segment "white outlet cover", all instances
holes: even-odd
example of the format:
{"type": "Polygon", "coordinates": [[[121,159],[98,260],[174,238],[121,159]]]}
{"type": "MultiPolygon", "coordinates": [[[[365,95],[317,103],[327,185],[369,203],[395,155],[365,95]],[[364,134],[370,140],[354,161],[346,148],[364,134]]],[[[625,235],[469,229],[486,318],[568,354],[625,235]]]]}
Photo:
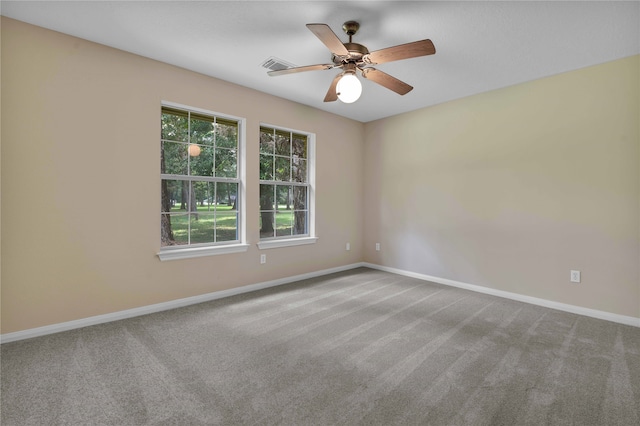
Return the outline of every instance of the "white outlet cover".
{"type": "Polygon", "coordinates": [[[580,271],[576,270],[571,270],[570,275],[570,281],[578,283],[581,282],[581,275],[580,271]]]}

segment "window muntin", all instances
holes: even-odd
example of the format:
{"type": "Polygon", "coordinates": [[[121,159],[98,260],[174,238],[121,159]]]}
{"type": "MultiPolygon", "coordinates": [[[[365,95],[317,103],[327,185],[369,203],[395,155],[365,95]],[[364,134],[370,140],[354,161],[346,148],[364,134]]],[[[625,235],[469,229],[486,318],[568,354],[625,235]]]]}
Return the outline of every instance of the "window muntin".
{"type": "Polygon", "coordinates": [[[268,126],[260,126],[260,133],[260,236],[261,240],[270,239],[307,237],[312,235],[310,200],[312,190],[309,165],[312,140],[311,135],[300,132],[281,129],[268,126]]]}
{"type": "Polygon", "coordinates": [[[240,121],[210,113],[163,105],[161,116],[161,248],[166,249],[220,245],[241,242],[240,221],[241,184],[239,172],[240,121]]]}

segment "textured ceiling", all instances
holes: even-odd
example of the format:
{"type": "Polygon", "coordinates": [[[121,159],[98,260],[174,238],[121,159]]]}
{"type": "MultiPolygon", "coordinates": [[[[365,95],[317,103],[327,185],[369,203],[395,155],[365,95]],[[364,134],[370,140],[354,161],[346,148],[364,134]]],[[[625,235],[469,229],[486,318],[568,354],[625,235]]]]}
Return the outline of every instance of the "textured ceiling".
{"type": "Polygon", "coordinates": [[[640,53],[640,2],[534,1],[487,2],[317,1],[200,1],[3,1],[0,5],[2,15],[155,59],[357,120],[366,122],[463,97],[640,53]],[[402,97],[370,81],[363,81],[363,96],[354,104],[324,103],[323,98],[337,70],[317,71],[270,78],[261,64],[271,56],[298,66],[331,62],[327,48],[305,27],[305,23],[327,23],[344,43],[349,40],[340,28],[346,20],[358,20],[362,26],[352,41],[364,44],[370,51],[427,38],[432,40],[438,50],[435,55],[378,65],[379,69],[414,86],[414,90],[402,97]]]}

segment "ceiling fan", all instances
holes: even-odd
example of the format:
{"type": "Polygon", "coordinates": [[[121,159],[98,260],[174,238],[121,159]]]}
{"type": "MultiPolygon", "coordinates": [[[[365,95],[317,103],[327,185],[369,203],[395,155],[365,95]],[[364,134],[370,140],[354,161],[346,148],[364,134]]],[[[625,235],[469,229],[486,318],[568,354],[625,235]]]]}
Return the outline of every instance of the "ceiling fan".
{"type": "Polygon", "coordinates": [[[332,102],[338,99],[346,103],[355,102],[359,97],[363,88],[356,76],[358,70],[364,78],[371,80],[401,95],[408,93],[414,87],[371,66],[394,61],[435,54],[435,47],[429,39],[408,43],[371,52],[363,45],[352,42],[352,36],[356,34],[360,26],[357,21],[348,21],[343,24],[343,30],[349,37],[349,42],[343,44],[327,24],[313,23],[306,25],[332,53],[332,63],[288,68],[267,72],[271,76],[276,76],[301,72],[319,70],[342,69],[343,71],[334,78],[325,97],[323,102],[332,102]]]}

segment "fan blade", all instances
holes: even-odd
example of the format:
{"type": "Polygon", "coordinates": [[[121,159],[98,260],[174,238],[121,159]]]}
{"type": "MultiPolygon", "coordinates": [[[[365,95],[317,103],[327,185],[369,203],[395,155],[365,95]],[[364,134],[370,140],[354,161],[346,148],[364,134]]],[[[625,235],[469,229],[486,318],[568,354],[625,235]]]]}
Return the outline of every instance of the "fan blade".
{"type": "Polygon", "coordinates": [[[435,45],[428,39],[423,40],[396,46],[374,51],[363,56],[362,60],[368,64],[380,64],[400,60],[435,54],[435,45]]]}
{"type": "Polygon", "coordinates": [[[269,71],[268,74],[270,76],[276,76],[295,73],[302,72],[318,70],[328,70],[334,68],[336,64],[316,64],[318,65],[313,65],[297,67],[289,68],[284,69],[280,70],[269,71]]]}
{"type": "Polygon", "coordinates": [[[338,99],[336,89],[338,81],[340,80],[343,75],[344,74],[340,73],[336,75],[336,76],[333,80],[329,89],[324,99],[324,102],[332,102],[337,100],[338,99]]]}
{"type": "Polygon", "coordinates": [[[373,81],[381,85],[386,88],[391,90],[401,95],[404,95],[409,92],[413,89],[413,87],[381,71],[374,68],[365,68],[361,69],[363,77],[373,81]]]}
{"type": "Polygon", "coordinates": [[[313,23],[306,25],[308,29],[314,33],[329,49],[334,55],[339,56],[348,56],[349,52],[345,46],[327,24],[321,24],[313,23]]]}

